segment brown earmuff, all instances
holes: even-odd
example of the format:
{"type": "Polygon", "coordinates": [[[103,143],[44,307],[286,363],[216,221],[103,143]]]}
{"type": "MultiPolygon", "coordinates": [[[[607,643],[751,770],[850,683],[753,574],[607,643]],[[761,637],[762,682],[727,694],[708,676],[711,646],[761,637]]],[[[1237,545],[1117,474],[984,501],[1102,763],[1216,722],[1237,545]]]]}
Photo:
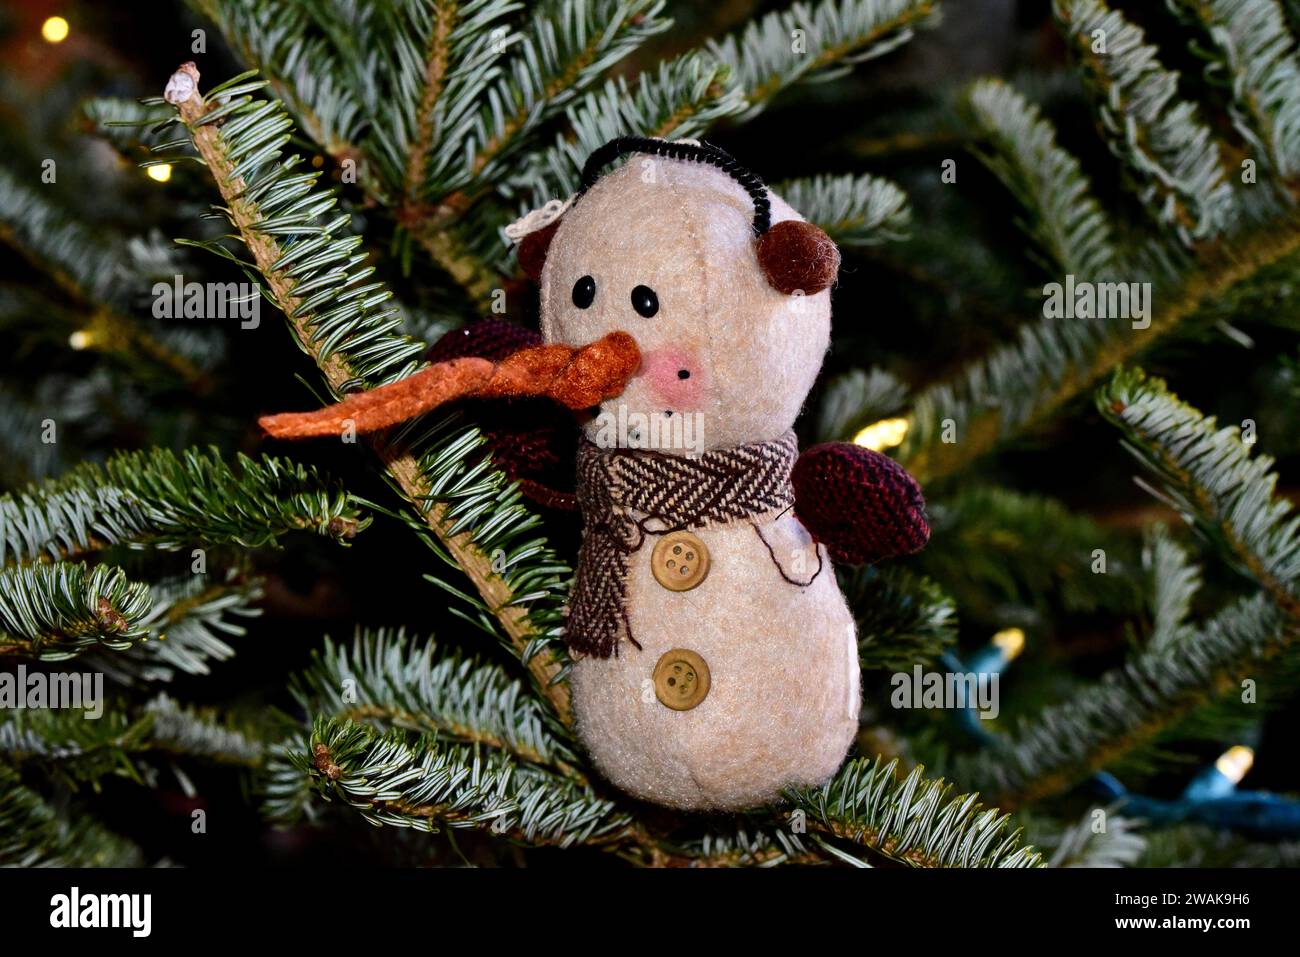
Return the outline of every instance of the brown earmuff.
{"type": "Polygon", "coordinates": [[[770,285],[782,293],[787,295],[798,294],[813,295],[829,287],[836,279],[841,260],[837,246],[823,230],[811,223],[795,220],[785,220],[775,224],[758,238],[756,251],[760,265],[770,285]]]}
{"type": "Polygon", "coordinates": [[[539,283],[549,247],[561,221],[556,219],[544,227],[526,235],[520,239],[516,251],[519,264],[524,273],[535,282],[539,283]]]}

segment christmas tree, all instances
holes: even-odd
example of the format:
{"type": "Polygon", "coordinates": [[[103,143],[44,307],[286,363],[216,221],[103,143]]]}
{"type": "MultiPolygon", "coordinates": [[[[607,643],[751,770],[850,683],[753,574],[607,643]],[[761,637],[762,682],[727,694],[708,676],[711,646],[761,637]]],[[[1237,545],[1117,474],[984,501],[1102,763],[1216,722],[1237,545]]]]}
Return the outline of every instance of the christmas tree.
{"type": "Polygon", "coordinates": [[[5,340],[0,525],[0,864],[135,865],[244,859],[523,864],[574,854],[587,866],[904,865],[918,867],[1277,865],[1295,861],[1300,815],[1287,741],[1297,719],[1300,528],[1280,481],[1300,452],[1295,308],[1300,294],[1300,4],[1288,0],[1054,1],[1051,5],[990,0],[812,0],[787,6],[624,0],[197,1],[144,11],[33,4],[4,14],[1,334],[5,340]],[[932,538],[911,558],[837,572],[856,622],[864,706],[852,755],[825,784],[788,788],[780,803],[732,814],[680,814],[631,799],[601,779],[575,736],[564,625],[581,527],[576,514],[541,504],[499,464],[502,416],[540,436],[557,426],[530,406],[455,405],[380,436],[291,445],[264,440],[259,415],[313,406],[404,379],[428,363],[430,346],[486,319],[536,329],[539,304],[503,229],[525,213],[577,191],[585,158],[619,135],[710,141],[741,158],[842,249],[831,353],[797,427],[802,445],[843,440],[892,455],[925,487],[932,538]]]}

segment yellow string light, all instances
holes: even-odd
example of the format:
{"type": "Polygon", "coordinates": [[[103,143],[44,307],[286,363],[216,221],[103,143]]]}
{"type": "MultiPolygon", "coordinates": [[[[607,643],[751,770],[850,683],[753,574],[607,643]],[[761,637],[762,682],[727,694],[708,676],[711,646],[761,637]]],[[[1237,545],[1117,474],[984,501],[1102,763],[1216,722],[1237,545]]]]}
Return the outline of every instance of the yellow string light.
{"type": "Polygon", "coordinates": [[[1026,640],[1025,632],[1021,628],[1012,627],[997,632],[992,639],[992,643],[1000,649],[1008,662],[1014,660],[1023,650],[1026,640]]]}
{"type": "Polygon", "coordinates": [[[93,337],[91,332],[87,330],[78,330],[71,334],[68,341],[71,348],[78,351],[88,348],[93,343],[93,337]]]}
{"type": "Polygon", "coordinates": [[[1237,745],[1230,748],[1216,760],[1215,767],[1225,777],[1235,784],[1240,782],[1253,765],[1254,759],[1254,751],[1249,746],[1237,745]]]}
{"type": "Polygon", "coordinates": [[[900,445],[906,437],[909,427],[908,419],[903,418],[889,418],[874,423],[861,430],[853,439],[854,444],[865,447],[874,451],[879,451],[900,445]]]}
{"type": "Polygon", "coordinates": [[[70,30],[68,21],[60,16],[51,16],[44,21],[41,28],[41,35],[46,42],[53,44],[62,43],[67,37],[70,30]]]}
{"type": "Polygon", "coordinates": [[[158,182],[163,183],[168,182],[172,174],[172,169],[171,164],[164,163],[150,166],[147,169],[147,175],[152,179],[158,182]]]}

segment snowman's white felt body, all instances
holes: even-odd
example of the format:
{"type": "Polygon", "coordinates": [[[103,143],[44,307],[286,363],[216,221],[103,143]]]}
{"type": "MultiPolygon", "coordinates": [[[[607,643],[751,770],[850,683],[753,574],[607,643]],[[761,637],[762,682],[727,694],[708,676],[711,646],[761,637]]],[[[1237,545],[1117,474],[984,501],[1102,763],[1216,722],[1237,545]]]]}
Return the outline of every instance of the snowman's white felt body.
{"type": "MultiPolygon", "coordinates": [[[[859,708],[858,659],[852,619],[828,567],[805,589],[785,582],[748,522],[700,530],[713,562],[709,574],[695,590],[668,593],[651,575],[649,547],[641,550],[630,564],[627,592],[629,619],[641,649],[623,641],[616,657],[579,659],[574,668],[572,686],[579,733],[601,772],[631,794],[657,803],[680,808],[727,808],[757,805],[777,798],[781,785],[821,783],[839,767],[856,731],[859,708]],[[709,665],[712,686],[703,701],[690,711],[674,711],[662,705],[654,693],[652,671],[661,654],[680,647],[697,651],[709,665]]],[[[790,512],[780,519],[760,524],[778,556],[815,548],[796,518],[790,512]]],[[[817,558],[810,554],[803,577],[817,568],[817,558]]]]}
{"type": "MultiPolygon", "coordinates": [[[[776,799],[785,785],[820,783],[841,764],[857,728],[860,692],[854,624],[823,548],[816,545],[791,511],[695,529],[711,555],[710,571],[698,588],[671,592],[653,578],[649,543],[629,559],[625,610],[640,648],[624,640],[613,657],[582,657],[573,666],[572,689],[578,732],[602,774],[629,793],[667,806],[702,809],[740,808],[776,799]],[[674,711],[657,700],[651,675],[662,653],[679,647],[693,650],[707,661],[712,685],[704,700],[691,710],[674,711]],[[805,588],[785,580],[776,561],[798,582],[817,576],[805,588]]],[[[542,330],[547,341],[581,346],[617,329],[633,334],[643,355],[643,371],[601,409],[612,417],[640,412],[695,416],[704,450],[776,440],[790,429],[819,370],[830,335],[830,292],[788,296],[769,286],[756,258],[752,199],[730,177],[707,164],[638,155],[600,180],[564,215],[550,245],[541,278],[542,330]],[[635,312],[630,296],[637,285],[653,289],[660,308],[650,319],[635,312]],[[584,275],[594,279],[597,294],[586,309],[574,305],[573,286],[584,275]]],[[[786,203],[772,194],[772,222],[800,218],[786,203]]],[[[604,418],[586,426],[593,439],[604,418]]],[[[662,445],[672,455],[695,451],[662,445]]]]}

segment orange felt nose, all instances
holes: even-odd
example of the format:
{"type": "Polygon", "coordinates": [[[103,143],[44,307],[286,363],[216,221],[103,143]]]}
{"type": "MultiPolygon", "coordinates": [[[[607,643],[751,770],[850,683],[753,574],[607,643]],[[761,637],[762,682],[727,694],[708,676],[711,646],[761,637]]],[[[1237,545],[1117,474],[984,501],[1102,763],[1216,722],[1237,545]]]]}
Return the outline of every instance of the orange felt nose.
{"type": "Polygon", "coordinates": [[[613,332],[585,346],[546,345],[524,348],[495,363],[488,359],[469,357],[438,363],[400,381],[349,396],[339,403],[311,412],[272,415],[259,418],[259,425],[271,436],[279,438],[302,438],[342,434],[346,428],[361,434],[390,427],[451,401],[464,398],[547,396],[574,410],[589,407],[619,394],[640,366],[640,353],[634,339],[625,332],[613,332]]]}
{"type": "Polygon", "coordinates": [[[545,393],[570,408],[583,409],[620,394],[641,365],[640,351],[632,335],[617,330],[578,350],[552,387],[545,393]]]}

